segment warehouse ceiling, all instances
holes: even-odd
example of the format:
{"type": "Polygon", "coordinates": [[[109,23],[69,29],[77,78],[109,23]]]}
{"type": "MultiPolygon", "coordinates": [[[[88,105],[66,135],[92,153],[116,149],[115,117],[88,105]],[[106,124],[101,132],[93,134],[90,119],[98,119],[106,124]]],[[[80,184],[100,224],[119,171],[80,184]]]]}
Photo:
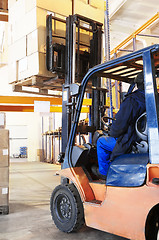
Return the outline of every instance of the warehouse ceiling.
{"type": "MultiPolygon", "coordinates": [[[[110,32],[111,48],[112,49],[122,42],[125,39],[137,29],[156,14],[159,10],[159,4],[158,0],[132,0],[110,0],[109,3],[110,28],[110,32]]],[[[154,34],[159,35],[159,22],[158,20],[149,27],[149,34],[154,34]]]]}

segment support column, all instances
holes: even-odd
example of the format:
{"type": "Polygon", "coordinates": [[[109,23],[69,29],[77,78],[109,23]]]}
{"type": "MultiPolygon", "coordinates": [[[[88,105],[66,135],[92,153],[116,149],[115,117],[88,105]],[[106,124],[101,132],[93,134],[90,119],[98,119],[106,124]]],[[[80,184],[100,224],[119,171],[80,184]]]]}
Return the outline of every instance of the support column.
{"type": "MultiPolygon", "coordinates": [[[[106,61],[109,61],[110,59],[110,39],[109,18],[109,0],[105,0],[105,11],[104,24],[105,40],[105,53],[106,61]]],[[[110,107],[108,112],[108,116],[111,117],[113,117],[113,113],[112,98],[112,88],[111,79],[107,79],[107,89],[110,91],[107,93],[107,97],[110,101],[110,107]]]]}
{"type": "Polygon", "coordinates": [[[156,82],[155,75],[155,71],[153,61],[153,59],[150,51],[146,51],[143,55],[144,76],[145,90],[145,96],[146,106],[147,118],[148,134],[149,150],[149,154],[150,162],[153,164],[159,164],[159,138],[158,125],[159,115],[158,100],[156,82]]]}

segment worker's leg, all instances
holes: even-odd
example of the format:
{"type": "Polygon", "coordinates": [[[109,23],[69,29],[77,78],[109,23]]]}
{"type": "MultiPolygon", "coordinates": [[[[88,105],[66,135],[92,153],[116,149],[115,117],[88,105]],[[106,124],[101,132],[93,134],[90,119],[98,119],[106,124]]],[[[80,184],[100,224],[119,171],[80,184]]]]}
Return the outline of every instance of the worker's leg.
{"type": "Polygon", "coordinates": [[[99,172],[103,175],[107,175],[107,173],[109,166],[109,162],[110,156],[116,143],[116,142],[115,138],[107,136],[103,136],[99,138],[97,142],[97,154],[98,158],[99,172]]]}

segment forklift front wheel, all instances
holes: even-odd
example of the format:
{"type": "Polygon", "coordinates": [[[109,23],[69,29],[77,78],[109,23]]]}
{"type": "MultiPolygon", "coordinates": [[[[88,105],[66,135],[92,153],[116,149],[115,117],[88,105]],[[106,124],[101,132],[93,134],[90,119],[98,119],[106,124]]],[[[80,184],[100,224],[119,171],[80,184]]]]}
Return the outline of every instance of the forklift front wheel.
{"type": "Polygon", "coordinates": [[[66,185],[60,185],[55,188],[52,194],[50,203],[50,207],[52,218],[54,222],[58,229],[64,232],[71,233],[69,232],[74,232],[80,229],[84,223],[84,214],[83,205],[81,199],[77,190],[74,184],[70,184],[66,185]]]}

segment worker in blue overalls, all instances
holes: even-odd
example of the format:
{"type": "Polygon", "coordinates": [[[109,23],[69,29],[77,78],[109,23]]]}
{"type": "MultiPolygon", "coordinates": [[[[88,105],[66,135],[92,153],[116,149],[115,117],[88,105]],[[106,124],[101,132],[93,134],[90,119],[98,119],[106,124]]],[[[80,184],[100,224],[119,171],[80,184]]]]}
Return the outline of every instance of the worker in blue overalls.
{"type": "Polygon", "coordinates": [[[120,109],[116,115],[116,120],[113,121],[110,131],[110,136],[102,136],[98,139],[97,144],[97,152],[99,169],[94,170],[98,176],[102,179],[106,179],[107,172],[111,161],[116,157],[122,154],[131,152],[132,144],[137,141],[137,137],[135,129],[135,123],[138,117],[146,110],[145,107],[144,81],[143,72],[140,72],[137,76],[134,81],[137,85],[137,90],[127,95],[123,101],[121,105],[120,109]]]}

